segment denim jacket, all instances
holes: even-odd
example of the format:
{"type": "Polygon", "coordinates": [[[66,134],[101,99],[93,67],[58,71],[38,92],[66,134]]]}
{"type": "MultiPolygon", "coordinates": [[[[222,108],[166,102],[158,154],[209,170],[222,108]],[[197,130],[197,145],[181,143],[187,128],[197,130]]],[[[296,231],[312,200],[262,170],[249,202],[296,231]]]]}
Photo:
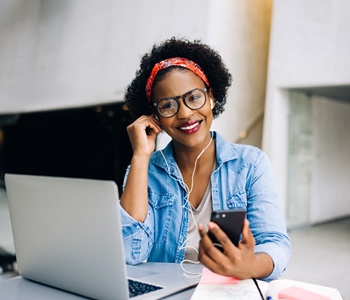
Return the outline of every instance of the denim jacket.
{"type": "MultiPolygon", "coordinates": [[[[255,241],[255,253],[264,252],[270,255],[274,263],[274,268],[272,272],[265,280],[271,280],[279,277],[285,269],[290,257],[291,248],[290,241],[287,235],[284,220],[278,204],[277,194],[271,165],[266,155],[259,149],[251,146],[234,144],[227,142],[216,132],[212,132],[216,145],[216,168],[211,175],[212,197],[212,211],[226,209],[245,209],[255,241]]],[[[185,245],[188,229],[188,210],[183,208],[186,204],[186,189],[180,172],[173,155],[172,143],[170,142],[163,151],[163,156],[158,150],[151,155],[148,172],[148,195],[149,207],[147,216],[144,222],[139,222],[134,219],[120,206],[126,259],[127,264],[137,264],[143,261],[172,262],[180,263],[184,259],[185,253],[185,245]]],[[[129,167],[124,182],[124,185],[128,174],[129,167]]]]}

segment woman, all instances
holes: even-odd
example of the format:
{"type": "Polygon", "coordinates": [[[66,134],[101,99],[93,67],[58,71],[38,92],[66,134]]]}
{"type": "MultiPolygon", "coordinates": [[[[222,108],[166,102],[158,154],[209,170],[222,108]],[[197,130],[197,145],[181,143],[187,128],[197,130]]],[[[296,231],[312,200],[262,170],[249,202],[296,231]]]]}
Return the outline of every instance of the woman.
{"type": "Polygon", "coordinates": [[[163,262],[200,261],[211,270],[217,273],[242,279],[249,278],[275,279],[285,270],[290,254],[290,242],[287,236],[284,222],[278,203],[271,166],[265,154],[260,150],[251,146],[231,144],[225,141],[218,133],[210,131],[213,119],[223,112],[226,101],[227,90],[231,83],[231,76],[223,63],[219,54],[200,42],[173,38],[154,46],[150,53],[143,56],[139,70],[126,92],[125,99],[131,113],[135,120],[127,129],[133,149],[133,156],[125,178],[124,189],[120,202],[126,256],[128,264],[136,264],[145,260],[163,262]],[[248,215],[243,227],[241,240],[238,247],[234,246],[223,231],[215,223],[209,222],[212,210],[245,209],[248,215]],[[165,149],[154,152],[157,135],[164,130],[172,139],[165,149]],[[214,246],[202,224],[206,225],[223,247],[223,253],[214,246]]]}

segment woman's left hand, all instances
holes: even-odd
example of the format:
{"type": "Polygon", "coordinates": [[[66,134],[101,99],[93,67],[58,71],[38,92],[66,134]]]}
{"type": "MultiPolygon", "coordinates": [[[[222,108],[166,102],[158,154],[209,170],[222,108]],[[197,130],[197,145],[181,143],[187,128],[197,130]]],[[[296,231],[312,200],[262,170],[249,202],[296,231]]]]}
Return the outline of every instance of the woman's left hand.
{"type": "Polygon", "coordinates": [[[201,239],[199,245],[199,260],[211,271],[222,275],[235,277],[239,279],[258,278],[265,277],[271,273],[273,266],[272,260],[269,255],[263,253],[255,254],[254,252],[255,240],[249,226],[249,221],[245,219],[242,231],[242,239],[237,247],[233,244],[227,236],[216,223],[210,222],[208,225],[209,230],[214,234],[219,243],[223,247],[224,253],[215,247],[204,228],[201,224],[198,226],[201,239]]]}

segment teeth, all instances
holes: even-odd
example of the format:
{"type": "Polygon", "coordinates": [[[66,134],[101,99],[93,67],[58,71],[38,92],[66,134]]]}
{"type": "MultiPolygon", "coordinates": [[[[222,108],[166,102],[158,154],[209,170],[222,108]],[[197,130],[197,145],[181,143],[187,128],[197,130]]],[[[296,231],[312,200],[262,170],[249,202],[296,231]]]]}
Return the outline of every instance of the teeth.
{"type": "Polygon", "coordinates": [[[184,127],[180,127],[181,130],[190,130],[196,127],[199,123],[200,122],[197,122],[189,126],[184,127]]]}

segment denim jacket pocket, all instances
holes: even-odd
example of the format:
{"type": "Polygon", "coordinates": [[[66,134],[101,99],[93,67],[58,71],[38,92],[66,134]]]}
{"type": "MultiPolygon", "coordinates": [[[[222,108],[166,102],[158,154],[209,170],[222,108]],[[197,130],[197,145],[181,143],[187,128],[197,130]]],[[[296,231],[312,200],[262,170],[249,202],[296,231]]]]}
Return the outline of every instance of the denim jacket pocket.
{"type": "Polygon", "coordinates": [[[246,211],[247,205],[247,197],[246,192],[245,190],[241,190],[236,192],[227,199],[227,205],[228,209],[245,209],[246,211]]]}
{"type": "Polygon", "coordinates": [[[175,217],[173,215],[174,211],[173,206],[176,198],[175,195],[167,192],[163,193],[160,193],[154,190],[149,190],[149,204],[153,207],[155,215],[155,221],[159,224],[154,227],[159,230],[156,234],[155,240],[162,241],[166,241],[170,228],[172,228],[172,222],[175,217]]]}
{"type": "Polygon", "coordinates": [[[164,207],[173,205],[173,204],[175,200],[175,196],[172,194],[167,192],[163,193],[160,193],[154,190],[150,189],[149,188],[148,194],[149,192],[149,202],[155,209],[159,209],[164,208],[164,207]]]}

